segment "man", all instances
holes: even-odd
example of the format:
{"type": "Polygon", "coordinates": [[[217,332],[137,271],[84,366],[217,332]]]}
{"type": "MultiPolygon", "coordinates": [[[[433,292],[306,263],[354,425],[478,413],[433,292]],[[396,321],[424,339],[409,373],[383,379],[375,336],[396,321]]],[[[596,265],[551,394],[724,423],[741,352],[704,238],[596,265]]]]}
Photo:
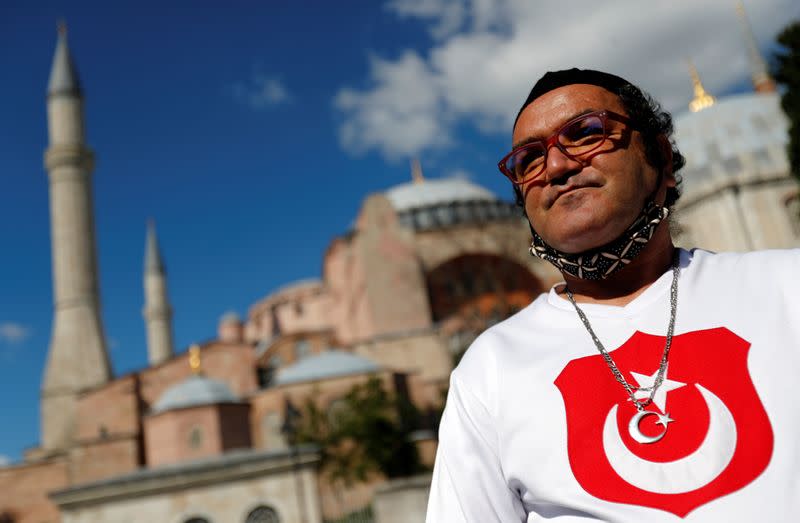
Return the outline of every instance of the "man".
{"type": "Polygon", "coordinates": [[[512,151],[499,165],[513,184],[534,232],[531,253],[558,266],[565,280],[522,311],[479,336],[452,374],[428,508],[428,523],[568,521],[665,522],[795,521],[800,509],[800,413],[794,398],[800,367],[800,279],[796,274],[800,252],[778,251],[716,255],[700,250],[682,251],[673,247],[667,219],[677,197],[678,171],[685,161],[671,140],[672,119],[636,87],[612,74],[574,69],[546,74],[533,88],[514,125],[512,151]]]}

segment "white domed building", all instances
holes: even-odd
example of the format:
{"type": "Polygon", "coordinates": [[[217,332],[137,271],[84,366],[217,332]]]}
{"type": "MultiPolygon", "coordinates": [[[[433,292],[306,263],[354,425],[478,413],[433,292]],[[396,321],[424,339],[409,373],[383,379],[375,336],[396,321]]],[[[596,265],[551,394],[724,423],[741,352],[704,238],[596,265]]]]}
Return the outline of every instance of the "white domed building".
{"type": "Polygon", "coordinates": [[[800,212],[797,182],[790,172],[786,149],[788,138],[788,120],[781,110],[779,96],[776,92],[761,93],[755,92],[726,97],[700,111],[681,114],[675,120],[677,144],[687,159],[686,167],[680,172],[683,182],[683,194],[677,205],[681,244],[706,248],[715,251],[743,251],[759,249],[792,247],[800,245],[800,212]]]}
{"type": "Polygon", "coordinates": [[[728,96],[717,100],[706,92],[693,65],[691,69],[695,97],[689,104],[690,111],[679,115],[674,120],[676,141],[687,162],[679,174],[683,179],[682,195],[676,206],[677,244],[687,247],[700,247],[715,251],[743,251],[800,246],[800,203],[797,180],[790,171],[787,152],[789,122],[780,106],[780,97],[759,50],[743,9],[740,5],[737,9],[744,32],[752,74],[753,92],[728,96]]]}

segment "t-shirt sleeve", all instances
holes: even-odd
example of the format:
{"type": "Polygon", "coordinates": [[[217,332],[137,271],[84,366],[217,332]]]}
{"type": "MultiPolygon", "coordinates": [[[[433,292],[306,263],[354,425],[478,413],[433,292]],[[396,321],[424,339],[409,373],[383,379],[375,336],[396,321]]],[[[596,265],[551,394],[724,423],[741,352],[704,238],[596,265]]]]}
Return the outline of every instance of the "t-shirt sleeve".
{"type": "Polygon", "coordinates": [[[440,424],[439,441],[427,512],[426,523],[495,523],[523,522],[527,519],[519,496],[507,486],[497,451],[497,438],[492,417],[482,402],[469,391],[454,373],[451,378],[446,407],[440,424]]]}

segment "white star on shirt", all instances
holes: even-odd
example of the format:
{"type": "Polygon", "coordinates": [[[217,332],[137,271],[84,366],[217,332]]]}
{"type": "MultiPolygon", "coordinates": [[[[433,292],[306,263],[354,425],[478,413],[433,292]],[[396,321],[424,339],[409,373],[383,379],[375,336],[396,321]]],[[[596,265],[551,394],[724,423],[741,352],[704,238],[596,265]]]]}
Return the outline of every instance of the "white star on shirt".
{"type": "Polygon", "coordinates": [[[674,419],[670,418],[668,413],[666,414],[657,414],[659,420],[655,422],[656,424],[664,426],[666,428],[668,424],[674,421],[674,419]]]}
{"type": "MultiPolygon", "coordinates": [[[[667,393],[684,386],[687,384],[667,379],[668,368],[665,368],[664,379],[661,385],[656,392],[653,399],[653,403],[660,409],[662,413],[666,413],[666,401],[667,393]]],[[[632,371],[631,374],[634,378],[640,387],[651,387],[654,385],[658,371],[657,369],[652,375],[646,375],[632,371]]],[[[649,398],[650,390],[638,390],[634,392],[636,400],[649,398]]]]}

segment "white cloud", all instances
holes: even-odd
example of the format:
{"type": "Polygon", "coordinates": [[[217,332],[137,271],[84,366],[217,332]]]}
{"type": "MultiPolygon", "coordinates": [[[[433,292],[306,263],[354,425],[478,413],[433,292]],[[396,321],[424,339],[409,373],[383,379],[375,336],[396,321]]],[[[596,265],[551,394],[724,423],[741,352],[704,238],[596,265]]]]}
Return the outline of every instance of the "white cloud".
{"type": "MultiPolygon", "coordinates": [[[[508,133],[517,110],[534,81],[546,71],[571,67],[594,68],[619,74],[646,89],[673,112],[684,111],[692,93],[686,61],[692,58],[708,91],[716,94],[749,77],[748,50],[731,0],[708,0],[700,4],[693,2],[664,2],[644,4],[618,1],[600,3],[578,0],[566,3],[549,0],[389,0],[386,9],[402,18],[415,18],[429,30],[435,40],[425,52],[406,51],[393,59],[371,56],[369,78],[364,89],[346,87],[339,91],[334,104],[344,115],[339,135],[344,148],[354,154],[375,149],[387,157],[413,155],[453,143],[455,125],[465,122],[485,133],[508,133]]],[[[758,3],[751,0],[746,7],[756,38],[764,49],[784,25],[800,16],[800,4],[793,0],[764,0],[758,3]]]]}
{"type": "Polygon", "coordinates": [[[0,342],[11,344],[16,344],[20,343],[29,337],[31,333],[29,328],[21,324],[13,322],[2,322],[0,325],[0,342]]]}
{"type": "Polygon", "coordinates": [[[231,86],[231,91],[235,99],[257,110],[261,110],[290,101],[291,97],[286,87],[280,78],[256,70],[248,82],[239,82],[231,86]]]}
{"type": "Polygon", "coordinates": [[[4,467],[7,466],[11,464],[11,460],[8,456],[2,455],[0,455],[0,467],[4,467]]]}
{"type": "Polygon", "coordinates": [[[412,51],[408,51],[396,61],[392,62],[376,57],[371,57],[371,65],[373,88],[367,91],[358,91],[351,89],[342,89],[337,95],[333,104],[348,116],[340,129],[340,140],[345,149],[358,153],[374,148],[382,149],[388,156],[409,155],[430,146],[443,146],[449,144],[450,138],[447,126],[447,116],[441,111],[442,103],[440,90],[435,84],[434,76],[423,59],[412,51]]]}
{"type": "Polygon", "coordinates": [[[429,32],[436,38],[445,38],[460,30],[467,18],[467,6],[465,1],[461,0],[390,0],[386,6],[388,10],[393,12],[402,18],[413,17],[420,18],[429,22],[429,32]]]}

